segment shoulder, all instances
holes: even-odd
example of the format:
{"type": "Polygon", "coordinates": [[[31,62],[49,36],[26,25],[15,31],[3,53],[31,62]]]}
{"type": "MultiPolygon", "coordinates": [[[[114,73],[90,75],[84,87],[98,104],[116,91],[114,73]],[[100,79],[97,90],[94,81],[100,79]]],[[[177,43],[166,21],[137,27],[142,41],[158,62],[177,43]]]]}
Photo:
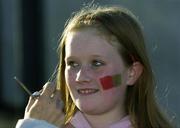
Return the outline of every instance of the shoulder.
{"type": "Polygon", "coordinates": [[[28,119],[22,119],[18,120],[18,121],[15,128],[38,128],[36,127],[41,128],[58,128],[56,126],[49,123],[43,120],[41,120],[30,118],[26,118],[28,119]]]}

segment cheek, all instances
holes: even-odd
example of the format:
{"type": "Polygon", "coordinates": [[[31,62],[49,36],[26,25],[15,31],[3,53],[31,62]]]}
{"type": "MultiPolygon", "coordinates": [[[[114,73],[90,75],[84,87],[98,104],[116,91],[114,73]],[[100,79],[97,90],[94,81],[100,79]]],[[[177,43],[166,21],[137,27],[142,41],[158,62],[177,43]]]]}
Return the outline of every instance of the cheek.
{"type": "Polygon", "coordinates": [[[65,78],[67,85],[71,85],[75,80],[75,75],[73,71],[66,69],[65,72],[65,78]]]}
{"type": "Polygon", "coordinates": [[[125,99],[126,93],[126,88],[122,88],[122,86],[118,86],[120,87],[115,87],[114,89],[114,87],[110,89],[107,91],[103,91],[103,97],[107,105],[111,105],[109,106],[116,104],[116,103],[121,104],[123,104],[125,99]]]}
{"type": "Polygon", "coordinates": [[[121,85],[121,74],[117,74],[115,75],[111,75],[113,76],[108,75],[104,77],[100,78],[99,79],[101,85],[103,90],[107,90],[111,89],[115,87],[117,87],[121,85]]]}

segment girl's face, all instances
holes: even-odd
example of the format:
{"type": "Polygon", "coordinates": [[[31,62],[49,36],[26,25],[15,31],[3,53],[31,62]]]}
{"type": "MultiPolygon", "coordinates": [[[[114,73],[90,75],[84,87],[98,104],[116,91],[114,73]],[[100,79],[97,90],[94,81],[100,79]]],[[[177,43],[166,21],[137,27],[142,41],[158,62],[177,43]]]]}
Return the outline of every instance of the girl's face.
{"type": "Polygon", "coordinates": [[[73,31],[69,33],[66,40],[65,53],[65,61],[66,65],[65,70],[65,75],[66,83],[69,89],[72,98],[74,102],[78,109],[87,114],[101,114],[107,112],[114,112],[117,114],[124,111],[124,103],[126,91],[128,74],[128,68],[124,64],[122,59],[117,50],[109,43],[107,39],[99,34],[96,30],[92,29],[87,29],[79,31],[73,31]],[[113,83],[113,87],[109,87],[105,89],[102,81],[103,80],[107,81],[111,83],[113,81],[108,81],[107,77],[114,79],[113,76],[118,76],[115,81],[121,81],[113,83]]]}

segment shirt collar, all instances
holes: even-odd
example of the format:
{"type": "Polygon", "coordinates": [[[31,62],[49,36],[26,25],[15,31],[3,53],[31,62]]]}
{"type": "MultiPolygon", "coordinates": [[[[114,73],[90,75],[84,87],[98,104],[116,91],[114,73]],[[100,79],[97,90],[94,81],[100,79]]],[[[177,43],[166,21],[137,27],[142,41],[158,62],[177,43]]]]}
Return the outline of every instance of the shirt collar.
{"type": "MultiPolygon", "coordinates": [[[[90,124],[88,122],[80,111],[77,111],[73,118],[71,119],[70,123],[76,128],[91,128],[90,124]]],[[[116,123],[109,126],[109,128],[131,128],[131,123],[129,117],[130,116],[125,116],[125,117],[121,119],[121,120],[116,123]]]]}

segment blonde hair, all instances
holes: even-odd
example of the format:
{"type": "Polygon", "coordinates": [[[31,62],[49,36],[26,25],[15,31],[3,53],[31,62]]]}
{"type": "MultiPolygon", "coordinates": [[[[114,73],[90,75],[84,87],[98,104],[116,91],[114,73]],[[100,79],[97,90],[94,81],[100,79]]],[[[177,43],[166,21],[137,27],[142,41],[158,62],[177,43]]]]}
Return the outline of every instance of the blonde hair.
{"type": "Polygon", "coordinates": [[[94,28],[102,34],[110,38],[113,37],[117,40],[119,44],[116,44],[119,52],[127,66],[131,66],[134,61],[139,61],[143,66],[143,73],[137,81],[134,86],[129,86],[127,90],[126,102],[125,104],[126,112],[130,115],[132,124],[136,128],[170,128],[171,126],[160,111],[154,97],[154,88],[155,84],[153,74],[147,54],[144,41],[144,38],[141,27],[135,16],[128,10],[124,8],[118,7],[110,7],[90,6],[92,7],[87,6],[78,12],[74,14],[70,20],[66,24],[65,29],[62,35],[59,47],[60,53],[60,59],[59,70],[57,78],[57,83],[62,95],[62,99],[65,105],[64,107],[65,117],[65,123],[68,123],[77,109],[70,96],[69,91],[66,85],[64,73],[65,68],[65,64],[64,60],[65,56],[65,45],[67,36],[70,31],[72,31],[89,28],[94,28]]]}

